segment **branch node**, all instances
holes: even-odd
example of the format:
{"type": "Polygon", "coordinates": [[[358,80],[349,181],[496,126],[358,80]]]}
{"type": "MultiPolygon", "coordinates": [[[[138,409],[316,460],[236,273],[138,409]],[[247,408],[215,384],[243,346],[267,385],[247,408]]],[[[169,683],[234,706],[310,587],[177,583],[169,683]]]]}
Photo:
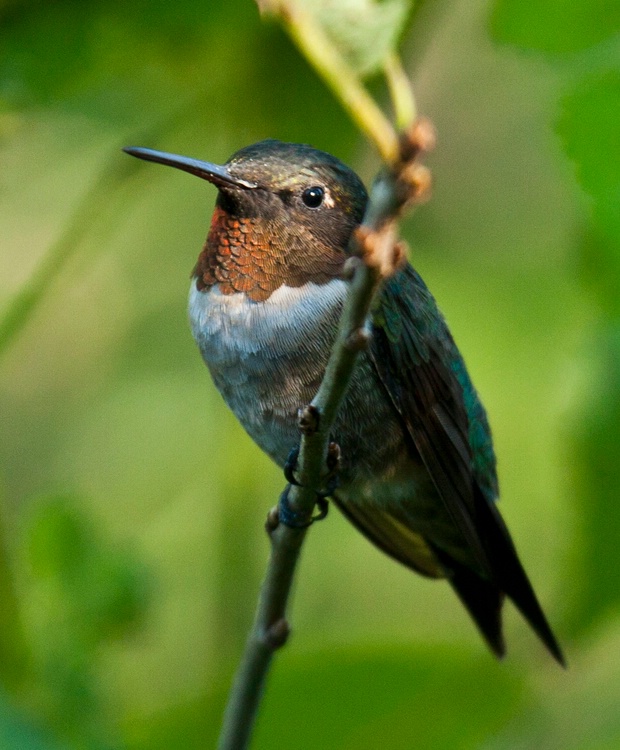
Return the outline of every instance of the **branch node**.
{"type": "Polygon", "coordinates": [[[314,435],[319,429],[321,415],[319,409],[312,404],[309,404],[298,411],[298,426],[301,433],[306,436],[314,435]]]}
{"type": "Polygon", "coordinates": [[[394,244],[394,265],[398,268],[402,268],[407,261],[408,257],[408,245],[404,240],[400,240],[394,244]]]}
{"type": "Polygon", "coordinates": [[[427,167],[416,162],[413,162],[405,167],[399,174],[399,183],[404,186],[407,196],[405,204],[426,202],[430,197],[432,180],[430,171],[427,167]]]}
{"type": "Polygon", "coordinates": [[[264,632],[262,640],[265,645],[272,650],[275,650],[282,647],[287,641],[290,634],[290,626],[286,619],[280,618],[270,625],[264,632]]]}
{"type": "Polygon", "coordinates": [[[365,264],[375,272],[379,279],[389,278],[402,266],[402,256],[396,239],[395,220],[391,218],[384,222],[377,231],[363,224],[356,228],[355,237],[358,244],[360,253],[365,264]]]}
{"type": "Polygon", "coordinates": [[[266,518],[265,527],[267,534],[271,537],[272,533],[276,530],[279,525],[279,515],[278,506],[273,506],[269,511],[266,518]]]}
{"type": "Polygon", "coordinates": [[[351,280],[362,263],[361,259],[357,256],[350,256],[346,261],[343,267],[342,275],[345,280],[351,280]]]}
{"type": "Polygon", "coordinates": [[[368,347],[371,338],[371,334],[366,327],[354,329],[347,337],[345,344],[350,351],[360,351],[368,347]]]}
{"type": "Polygon", "coordinates": [[[413,122],[409,128],[401,132],[399,141],[400,157],[401,164],[407,164],[417,159],[422,153],[426,153],[434,149],[436,142],[436,134],[435,129],[432,123],[428,118],[420,117],[413,122]]]}

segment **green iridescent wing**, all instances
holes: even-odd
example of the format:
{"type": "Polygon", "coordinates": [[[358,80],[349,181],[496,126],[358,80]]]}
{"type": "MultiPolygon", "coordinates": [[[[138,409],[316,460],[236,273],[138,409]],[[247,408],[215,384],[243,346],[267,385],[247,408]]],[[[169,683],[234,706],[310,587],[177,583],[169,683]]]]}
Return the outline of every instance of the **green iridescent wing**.
{"type": "Polygon", "coordinates": [[[476,526],[476,495],[480,492],[491,502],[497,495],[495,460],[486,416],[467,374],[464,364],[432,296],[422,280],[411,267],[407,267],[387,284],[374,314],[373,336],[370,351],[372,360],[389,397],[401,418],[417,452],[449,514],[458,528],[480,572],[491,576],[492,571],[488,556],[476,526]]]}
{"type": "MultiPolygon", "coordinates": [[[[380,379],[411,440],[412,460],[424,464],[440,500],[463,540],[463,549],[459,555],[439,538],[423,538],[423,542],[443,571],[494,651],[500,655],[504,652],[500,614],[504,594],[509,595],[557,660],[563,663],[562,654],[522,567],[509,534],[494,503],[498,492],[492,441],[486,415],[467,373],[463,361],[431,294],[415,270],[408,265],[386,284],[374,313],[370,355],[380,379]]],[[[392,538],[386,530],[390,524],[380,522],[381,539],[373,528],[373,519],[364,518],[349,504],[345,511],[360,528],[381,548],[420,572],[430,572],[430,566],[420,555],[420,540],[412,547],[409,563],[405,552],[406,536],[397,523],[392,538]]],[[[401,525],[407,521],[395,508],[393,514],[401,525]]]]}

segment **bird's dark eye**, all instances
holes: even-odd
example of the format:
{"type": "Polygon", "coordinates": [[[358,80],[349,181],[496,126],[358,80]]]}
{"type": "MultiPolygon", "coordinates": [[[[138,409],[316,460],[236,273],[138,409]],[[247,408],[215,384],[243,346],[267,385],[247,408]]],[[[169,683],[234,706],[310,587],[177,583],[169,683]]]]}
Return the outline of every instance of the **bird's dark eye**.
{"type": "Polygon", "coordinates": [[[311,208],[318,208],[323,202],[325,192],[323,188],[319,186],[314,186],[304,190],[302,194],[302,199],[305,205],[311,208]]]}

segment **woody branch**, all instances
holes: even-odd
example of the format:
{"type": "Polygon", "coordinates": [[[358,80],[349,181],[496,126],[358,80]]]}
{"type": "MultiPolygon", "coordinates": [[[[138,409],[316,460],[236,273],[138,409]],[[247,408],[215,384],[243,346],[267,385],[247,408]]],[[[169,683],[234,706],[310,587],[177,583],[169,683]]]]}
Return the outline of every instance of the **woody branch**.
{"type": "MultiPolygon", "coordinates": [[[[301,436],[297,475],[299,484],[290,489],[288,503],[300,522],[310,523],[328,458],[330,431],[354,369],[359,352],[368,345],[367,322],[373,299],[382,282],[396,272],[405,260],[405,247],[397,238],[397,219],[406,206],[423,198],[429,188],[429,172],[419,164],[419,156],[432,146],[432,129],[427,121],[419,121],[401,136],[399,159],[379,175],[372,189],[364,220],[352,238],[351,257],[345,266],[352,282],[341,316],[337,337],[321,384],[313,401],[299,412],[299,424],[301,436]]],[[[266,524],[271,543],[271,552],[266,574],[260,593],[256,617],[230,694],[218,750],[242,750],[247,747],[273,653],[286,642],[290,630],[286,614],[289,597],[298,559],[308,528],[292,528],[280,522],[276,506],[270,511],[266,524]]]]}
{"type": "Polygon", "coordinates": [[[269,511],[266,527],[271,541],[271,550],[265,578],[260,592],[256,616],[229,697],[217,750],[243,750],[248,747],[269,668],[275,652],[286,643],[290,630],[287,617],[287,607],[298,559],[312,516],[330,452],[330,431],[347,388],[359,354],[369,343],[367,323],[373,300],[383,281],[391,276],[406,260],[404,244],[398,240],[398,219],[405,208],[424,199],[429,193],[430,173],[420,162],[420,157],[434,146],[434,132],[428,120],[414,120],[415,104],[409,82],[394,54],[387,60],[384,69],[400,133],[390,122],[311,17],[304,13],[300,4],[283,0],[258,0],[261,8],[279,16],[289,33],[379,152],[385,165],[373,184],[363,222],[354,233],[345,270],[351,283],[341,316],[337,335],[322,382],[314,399],[299,412],[300,444],[296,475],[299,484],[290,488],[288,503],[301,527],[292,528],[279,521],[278,506],[269,511]]]}

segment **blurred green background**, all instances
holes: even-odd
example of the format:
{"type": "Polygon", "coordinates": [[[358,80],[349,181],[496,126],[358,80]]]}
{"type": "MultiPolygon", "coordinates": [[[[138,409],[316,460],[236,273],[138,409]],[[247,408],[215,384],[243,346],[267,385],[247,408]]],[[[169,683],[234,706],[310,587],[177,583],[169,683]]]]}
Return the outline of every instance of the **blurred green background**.
{"type": "MultiPolygon", "coordinates": [[[[262,524],[284,483],[281,475],[247,438],[216,394],[189,333],[185,310],[189,276],[207,230],[216,190],[187,175],[130,160],[118,151],[122,145],[143,145],[222,162],[236,149],[265,137],[313,143],[352,164],[368,183],[377,167],[376,157],[278,26],[261,21],[252,0],[55,0],[3,0],[0,11],[0,748],[152,749],[213,747],[227,690],[253,611],[269,548],[262,524]]],[[[511,607],[505,608],[509,658],[496,664],[447,584],[425,581],[380,555],[335,512],[308,537],[295,594],[292,639],[275,663],[252,747],[309,749],[442,748],[609,750],[620,747],[620,457],[620,6],[616,0],[495,0],[428,0],[417,7],[402,46],[421,112],[434,119],[439,145],[428,160],[435,179],[434,197],[402,226],[414,263],[438,298],[490,413],[499,461],[503,511],[525,564],[567,654],[569,671],[558,669],[511,607]]]]}

